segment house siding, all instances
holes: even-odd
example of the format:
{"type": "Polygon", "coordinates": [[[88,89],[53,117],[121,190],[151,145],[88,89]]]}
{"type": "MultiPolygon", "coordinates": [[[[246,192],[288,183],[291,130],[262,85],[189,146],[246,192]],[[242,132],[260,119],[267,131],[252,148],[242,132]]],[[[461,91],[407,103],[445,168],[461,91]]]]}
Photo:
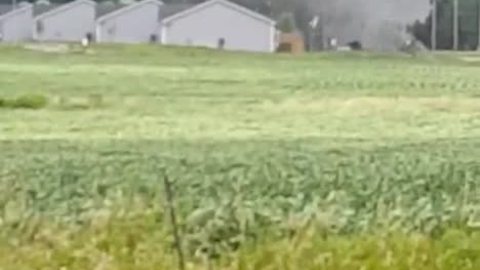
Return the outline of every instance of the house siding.
{"type": "Polygon", "coordinates": [[[156,35],[158,27],[158,17],[160,5],[154,2],[147,2],[125,12],[97,22],[97,28],[96,33],[98,42],[121,43],[140,43],[149,42],[152,35],[156,35]]]}
{"type": "Polygon", "coordinates": [[[271,52],[274,50],[275,28],[272,24],[256,19],[220,2],[217,2],[196,12],[175,19],[162,26],[162,42],[166,44],[179,45],[201,46],[213,48],[217,47],[220,39],[224,39],[225,43],[224,48],[228,50],[253,51],[260,52],[271,52]]]}
{"type": "Polygon", "coordinates": [[[66,10],[63,10],[50,15],[50,14],[36,21],[34,27],[37,28],[36,35],[36,39],[40,41],[78,41],[85,37],[87,33],[94,33],[95,25],[95,6],[87,2],[83,3],[80,3],[66,10]],[[43,31],[38,32],[38,22],[42,23],[43,31]]]}
{"type": "Polygon", "coordinates": [[[0,32],[2,35],[2,41],[6,42],[25,41],[32,39],[32,28],[33,22],[32,7],[17,9],[14,14],[9,14],[0,19],[0,32]]]}

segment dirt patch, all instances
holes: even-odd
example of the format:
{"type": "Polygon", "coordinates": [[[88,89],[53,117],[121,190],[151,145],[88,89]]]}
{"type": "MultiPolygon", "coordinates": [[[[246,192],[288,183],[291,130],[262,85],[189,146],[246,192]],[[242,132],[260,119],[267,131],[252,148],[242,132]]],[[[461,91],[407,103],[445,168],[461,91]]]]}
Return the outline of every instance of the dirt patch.
{"type": "Polygon", "coordinates": [[[57,53],[61,54],[70,52],[70,48],[69,45],[65,44],[56,44],[50,43],[48,44],[28,44],[24,46],[25,49],[30,50],[48,53],[57,53]]]}
{"type": "Polygon", "coordinates": [[[480,56],[462,56],[464,57],[460,57],[459,59],[465,62],[470,63],[480,63],[480,56]]]}

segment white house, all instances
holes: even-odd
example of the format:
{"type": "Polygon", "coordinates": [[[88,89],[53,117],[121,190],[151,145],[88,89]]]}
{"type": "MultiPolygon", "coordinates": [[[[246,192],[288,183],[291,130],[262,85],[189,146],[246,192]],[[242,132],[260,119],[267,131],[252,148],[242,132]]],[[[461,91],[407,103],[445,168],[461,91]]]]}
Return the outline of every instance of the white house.
{"type": "Polygon", "coordinates": [[[95,23],[96,3],[90,0],[77,0],[63,5],[48,4],[36,4],[34,7],[34,39],[40,41],[79,41],[87,36],[87,34],[93,34],[95,27],[95,23]]]}
{"type": "Polygon", "coordinates": [[[32,37],[33,11],[32,5],[28,3],[21,3],[14,8],[12,5],[0,5],[0,41],[6,42],[10,42],[25,41],[30,40],[32,37]]]}
{"type": "Polygon", "coordinates": [[[95,31],[97,42],[139,43],[153,41],[158,39],[159,17],[160,9],[163,3],[156,0],[145,0],[128,5],[104,5],[100,4],[97,8],[96,30],[95,31]]]}
{"type": "Polygon", "coordinates": [[[276,23],[271,19],[237,4],[224,0],[211,0],[206,2],[196,5],[164,18],[160,18],[160,30],[161,41],[163,44],[206,47],[215,48],[221,47],[227,50],[231,50],[261,52],[274,52],[276,48],[276,23]]]}

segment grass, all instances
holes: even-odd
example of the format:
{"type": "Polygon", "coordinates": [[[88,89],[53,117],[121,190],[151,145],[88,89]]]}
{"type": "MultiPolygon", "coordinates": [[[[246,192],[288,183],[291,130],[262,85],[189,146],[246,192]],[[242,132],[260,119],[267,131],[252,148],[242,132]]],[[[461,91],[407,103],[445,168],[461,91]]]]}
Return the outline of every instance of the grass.
{"type": "Polygon", "coordinates": [[[162,179],[167,175],[173,182],[184,245],[190,269],[446,269],[478,269],[480,265],[479,234],[480,198],[478,150],[480,145],[479,65],[457,54],[424,55],[414,58],[401,55],[377,55],[364,53],[324,54],[299,56],[232,53],[205,50],[146,46],[97,46],[86,52],[46,53],[14,47],[0,47],[0,98],[7,100],[38,92],[49,100],[48,106],[40,110],[0,109],[0,265],[8,269],[173,269],[176,263],[163,195],[162,179]]]}

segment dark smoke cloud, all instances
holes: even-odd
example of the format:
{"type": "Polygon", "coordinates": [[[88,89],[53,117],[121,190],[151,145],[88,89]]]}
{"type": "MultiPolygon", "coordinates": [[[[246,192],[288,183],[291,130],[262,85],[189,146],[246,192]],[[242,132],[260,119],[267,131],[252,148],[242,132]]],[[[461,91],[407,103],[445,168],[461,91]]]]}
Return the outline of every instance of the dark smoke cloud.
{"type": "Polygon", "coordinates": [[[310,0],[310,4],[321,18],[325,36],[337,38],[339,45],[344,45],[349,42],[354,41],[360,41],[365,48],[377,50],[395,50],[405,41],[411,38],[406,31],[406,26],[413,23],[417,20],[424,20],[428,15],[430,11],[430,0],[310,0]]]}

